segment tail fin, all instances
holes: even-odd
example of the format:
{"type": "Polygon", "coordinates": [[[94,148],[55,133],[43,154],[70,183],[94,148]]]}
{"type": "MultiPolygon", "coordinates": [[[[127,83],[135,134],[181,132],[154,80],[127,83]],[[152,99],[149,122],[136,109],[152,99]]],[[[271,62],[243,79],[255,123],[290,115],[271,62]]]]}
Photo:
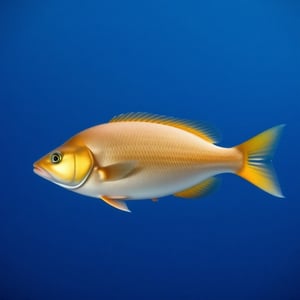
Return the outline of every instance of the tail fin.
{"type": "Polygon", "coordinates": [[[282,193],[274,170],[273,169],[271,161],[273,157],[277,143],[278,143],[280,136],[285,125],[279,125],[265,131],[261,133],[242,144],[241,144],[235,148],[240,150],[243,154],[244,159],[242,168],[237,172],[237,176],[238,175],[265,191],[275,196],[283,198],[284,197],[282,193]]]}

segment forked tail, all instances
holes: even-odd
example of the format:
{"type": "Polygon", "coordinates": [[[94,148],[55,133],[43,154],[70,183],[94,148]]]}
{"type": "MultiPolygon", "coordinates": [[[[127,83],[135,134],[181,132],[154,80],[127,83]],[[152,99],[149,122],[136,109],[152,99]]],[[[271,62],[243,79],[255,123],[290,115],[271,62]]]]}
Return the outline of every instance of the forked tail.
{"type": "Polygon", "coordinates": [[[243,153],[243,165],[241,169],[237,173],[237,174],[268,193],[278,197],[284,197],[282,193],[274,170],[272,164],[272,160],[275,150],[276,146],[278,142],[283,129],[285,125],[279,125],[263,132],[236,147],[238,149],[243,153]]]}

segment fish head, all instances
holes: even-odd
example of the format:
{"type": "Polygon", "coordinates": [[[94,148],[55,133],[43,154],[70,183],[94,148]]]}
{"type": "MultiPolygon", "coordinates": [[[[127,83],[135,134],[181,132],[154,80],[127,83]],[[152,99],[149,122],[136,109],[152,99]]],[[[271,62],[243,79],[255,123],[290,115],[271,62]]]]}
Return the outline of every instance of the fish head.
{"type": "Polygon", "coordinates": [[[90,150],[85,146],[70,145],[66,144],[52,151],[34,163],[34,172],[45,179],[63,187],[70,189],[78,188],[80,186],[85,182],[91,173],[93,169],[94,165],[94,161],[93,156],[90,150]]]}

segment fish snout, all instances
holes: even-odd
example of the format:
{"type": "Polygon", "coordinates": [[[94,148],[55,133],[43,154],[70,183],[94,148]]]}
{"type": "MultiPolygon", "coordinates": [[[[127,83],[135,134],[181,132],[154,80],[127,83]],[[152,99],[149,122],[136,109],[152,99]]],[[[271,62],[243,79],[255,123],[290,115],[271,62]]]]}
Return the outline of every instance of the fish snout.
{"type": "Polygon", "coordinates": [[[44,169],[42,167],[41,168],[37,162],[33,164],[33,172],[38,175],[46,179],[50,180],[51,178],[50,174],[44,169]]]}

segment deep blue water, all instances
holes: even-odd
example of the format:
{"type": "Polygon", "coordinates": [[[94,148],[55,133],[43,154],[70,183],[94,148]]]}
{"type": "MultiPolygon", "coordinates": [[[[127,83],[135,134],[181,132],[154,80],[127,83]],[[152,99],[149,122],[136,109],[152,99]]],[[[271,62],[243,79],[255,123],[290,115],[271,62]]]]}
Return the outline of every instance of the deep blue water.
{"type": "Polygon", "coordinates": [[[298,1],[220,1],[179,1],[163,0],[141,1],[83,1],[58,0],[54,1],[3,1],[0,5],[1,191],[0,228],[0,300],[83,299],[255,299],[300,299],[300,201],[298,193],[299,182],[300,54],[300,6],[298,1]],[[101,201],[72,193],[33,175],[32,165],[34,161],[78,132],[93,125],[107,122],[113,115],[132,111],[141,111],[210,122],[221,130],[223,147],[235,145],[268,128],[281,123],[287,124],[274,160],[285,199],[272,197],[236,176],[224,174],[221,187],[207,198],[187,201],[170,196],[155,203],[148,201],[129,203],[132,214],[124,213],[110,207],[101,201]]]}

